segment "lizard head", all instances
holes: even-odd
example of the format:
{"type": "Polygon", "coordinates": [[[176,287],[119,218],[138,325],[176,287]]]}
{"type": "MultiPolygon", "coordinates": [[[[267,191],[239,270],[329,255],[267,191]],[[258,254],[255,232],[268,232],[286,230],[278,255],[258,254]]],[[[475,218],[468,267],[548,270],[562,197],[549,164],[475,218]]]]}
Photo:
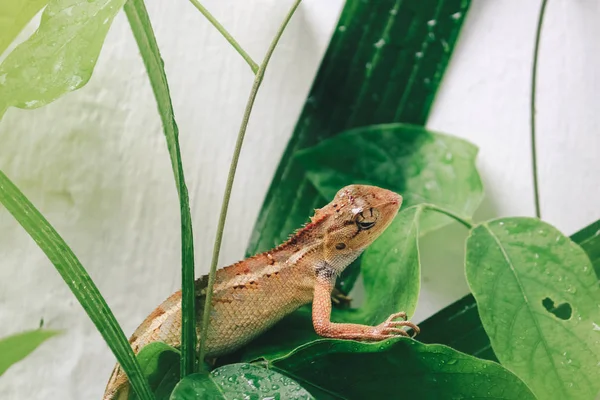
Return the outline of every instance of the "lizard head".
{"type": "Polygon", "coordinates": [[[324,259],[340,272],[380,235],[390,224],[397,214],[402,202],[402,197],[394,192],[374,186],[360,185],[350,185],[339,190],[331,203],[317,211],[313,220],[324,218],[324,259]]]}

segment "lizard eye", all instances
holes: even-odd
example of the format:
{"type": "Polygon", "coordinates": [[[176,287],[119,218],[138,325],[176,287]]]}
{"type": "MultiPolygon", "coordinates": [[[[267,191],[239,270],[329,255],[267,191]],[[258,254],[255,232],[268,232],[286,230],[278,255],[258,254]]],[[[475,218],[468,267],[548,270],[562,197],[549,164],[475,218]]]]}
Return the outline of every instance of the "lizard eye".
{"type": "Polygon", "coordinates": [[[371,208],[368,210],[366,210],[357,214],[355,221],[357,226],[358,226],[359,230],[367,230],[373,227],[375,224],[379,215],[378,209],[371,208]]]}

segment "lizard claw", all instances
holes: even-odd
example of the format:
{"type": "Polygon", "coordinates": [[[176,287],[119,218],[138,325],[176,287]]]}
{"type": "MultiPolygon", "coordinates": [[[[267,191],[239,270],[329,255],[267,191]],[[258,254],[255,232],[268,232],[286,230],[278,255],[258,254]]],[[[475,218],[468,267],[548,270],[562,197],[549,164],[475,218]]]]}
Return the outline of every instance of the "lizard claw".
{"type": "Polygon", "coordinates": [[[352,299],[338,289],[334,287],[334,288],[331,294],[331,298],[334,304],[338,305],[344,308],[346,308],[350,306],[351,302],[352,299]]]}
{"type": "Polygon", "coordinates": [[[375,335],[379,335],[389,337],[398,336],[398,335],[406,337],[415,337],[420,331],[419,327],[415,324],[407,320],[407,316],[405,312],[399,312],[390,315],[386,320],[386,321],[376,327],[375,328],[375,335]],[[411,336],[404,330],[400,328],[405,326],[411,328],[413,331],[413,335],[411,336]],[[397,320],[395,320],[399,318],[403,319],[397,322],[397,320]]]}

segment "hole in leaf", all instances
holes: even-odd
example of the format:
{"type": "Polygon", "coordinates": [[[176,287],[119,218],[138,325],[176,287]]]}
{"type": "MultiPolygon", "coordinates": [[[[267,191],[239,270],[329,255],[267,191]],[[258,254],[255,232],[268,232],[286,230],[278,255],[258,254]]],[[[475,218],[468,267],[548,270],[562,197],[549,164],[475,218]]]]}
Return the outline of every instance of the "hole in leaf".
{"type": "Polygon", "coordinates": [[[557,317],[563,320],[567,320],[571,318],[572,312],[572,306],[568,303],[562,303],[555,307],[554,305],[554,301],[547,297],[542,300],[542,304],[548,312],[552,313],[557,317]]]}

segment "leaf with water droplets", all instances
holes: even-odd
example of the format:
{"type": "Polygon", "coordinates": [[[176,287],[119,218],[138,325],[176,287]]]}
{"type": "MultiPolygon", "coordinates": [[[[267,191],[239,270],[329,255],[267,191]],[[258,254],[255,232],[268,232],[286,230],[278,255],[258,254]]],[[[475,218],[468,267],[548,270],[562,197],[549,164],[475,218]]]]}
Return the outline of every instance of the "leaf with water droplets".
{"type": "Polygon", "coordinates": [[[34,34],[11,52],[0,66],[0,118],[9,106],[21,108],[37,108],[53,101],[64,94],[79,88],[86,84],[91,75],[106,35],[114,17],[124,4],[125,0],[90,1],[86,0],[50,0],[42,15],[40,26],[34,34]]]}
{"type": "Polygon", "coordinates": [[[322,389],[334,398],[355,399],[461,399],[465,398],[531,400],[535,399],[528,387],[512,373],[496,363],[475,358],[441,345],[426,345],[410,339],[402,338],[375,343],[365,343],[341,340],[322,340],[303,346],[284,356],[269,362],[270,367],[279,370],[303,382],[308,391],[315,387],[322,389]]]}
{"type": "Polygon", "coordinates": [[[466,271],[469,284],[476,300],[483,325],[490,338],[493,349],[500,362],[521,377],[539,398],[593,399],[600,389],[600,372],[598,364],[600,357],[600,333],[593,329],[600,321],[600,288],[589,258],[582,248],[549,224],[533,218],[504,218],[484,223],[474,228],[467,242],[466,271]]]}
{"type": "Polygon", "coordinates": [[[279,399],[302,400],[315,400],[309,392],[292,379],[278,372],[255,365],[242,363],[224,365],[214,370],[209,374],[193,374],[186,377],[177,385],[170,398],[172,400],[211,399],[222,399],[227,400],[242,399],[279,399]]]}
{"type": "MultiPolygon", "coordinates": [[[[467,219],[471,217],[479,205],[483,197],[483,188],[475,163],[477,148],[472,144],[462,139],[447,135],[429,131],[420,126],[404,124],[386,124],[369,126],[344,132],[311,148],[298,152],[297,158],[303,166],[310,181],[325,198],[333,198],[336,192],[345,185],[356,183],[372,184],[392,190],[402,195],[404,199],[403,203],[404,207],[424,203],[430,203],[447,209],[467,219]]],[[[436,213],[425,213],[421,222],[421,232],[425,232],[443,225],[450,221],[449,217],[436,213]]]]}

